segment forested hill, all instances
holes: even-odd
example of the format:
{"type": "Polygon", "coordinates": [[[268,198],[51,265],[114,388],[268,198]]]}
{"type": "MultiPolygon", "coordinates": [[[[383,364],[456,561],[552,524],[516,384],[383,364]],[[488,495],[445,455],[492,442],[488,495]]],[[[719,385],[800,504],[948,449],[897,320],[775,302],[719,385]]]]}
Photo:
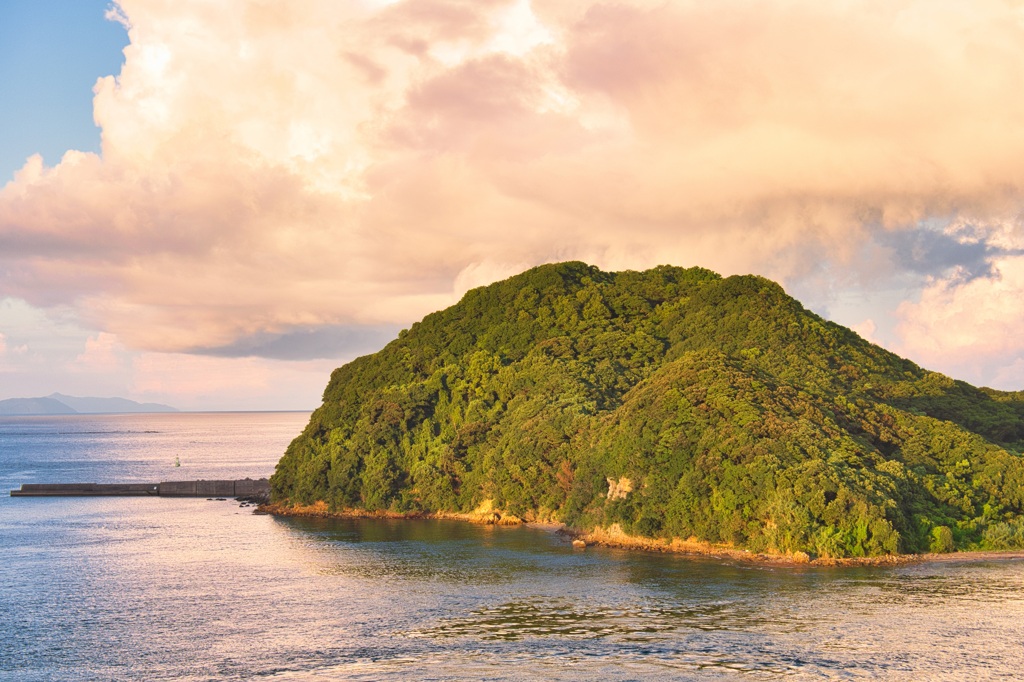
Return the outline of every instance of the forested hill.
{"type": "Polygon", "coordinates": [[[582,530],[616,523],[633,535],[726,542],[755,551],[841,556],[1024,546],[1024,402],[1021,395],[977,388],[921,368],[804,309],[773,282],[757,276],[722,277],[705,269],[662,266],[648,271],[608,273],[580,262],[541,266],[504,281],[469,291],[457,305],[425,317],[378,353],[356,359],[333,372],[321,406],[281,460],[272,479],[273,497],[282,505],[325,502],[333,509],[468,512],[485,505],[522,518],[559,520],[582,530]]]}

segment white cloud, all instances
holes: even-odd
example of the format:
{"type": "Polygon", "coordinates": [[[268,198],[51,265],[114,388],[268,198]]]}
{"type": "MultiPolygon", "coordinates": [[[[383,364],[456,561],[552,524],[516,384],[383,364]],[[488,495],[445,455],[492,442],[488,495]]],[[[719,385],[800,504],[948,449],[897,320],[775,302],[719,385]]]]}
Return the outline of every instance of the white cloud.
{"type": "MultiPolygon", "coordinates": [[[[127,349],[175,352],[229,345],[242,337],[318,326],[407,322],[454,301],[462,290],[525,265],[578,257],[608,268],[700,264],[727,273],[753,271],[788,281],[856,268],[874,272],[859,256],[873,229],[903,229],[931,219],[984,227],[989,238],[1019,243],[1024,177],[1024,30],[1014,3],[992,0],[935,3],[922,0],[675,3],[538,0],[433,0],[348,3],[320,0],[289,3],[122,0],[117,11],[130,30],[122,73],[96,83],[95,117],[103,132],[102,156],[71,151],[53,168],[34,157],[0,192],[0,293],[46,309],[71,308],[85,327],[114,335],[127,349]]],[[[916,307],[905,308],[907,348],[934,362],[955,361],[965,342],[937,307],[966,300],[974,289],[936,283],[916,307]]],[[[981,344],[974,352],[1013,359],[1007,350],[981,344]]]]}

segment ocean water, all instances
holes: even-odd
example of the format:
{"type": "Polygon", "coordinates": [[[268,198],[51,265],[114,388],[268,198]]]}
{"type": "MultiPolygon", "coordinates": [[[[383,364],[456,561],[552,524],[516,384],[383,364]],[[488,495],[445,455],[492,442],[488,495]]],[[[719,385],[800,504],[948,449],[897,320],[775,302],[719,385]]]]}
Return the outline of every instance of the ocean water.
{"type": "MultiPolygon", "coordinates": [[[[897,680],[1020,679],[1024,665],[1024,562],[1003,561],[921,564],[896,568],[777,568],[596,548],[575,550],[547,530],[525,527],[483,527],[458,522],[285,519],[256,515],[232,501],[149,498],[0,498],[0,680],[507,680],[534,679],[597,680],[697,679],[786,680],[870,679],[897,680]]],[[[308,415],[290,413],[230,413],[0,419],[0,487],[15,488],[26,482],[141,482],[268,475],[289,440],[300,431],[308,415]]]]}

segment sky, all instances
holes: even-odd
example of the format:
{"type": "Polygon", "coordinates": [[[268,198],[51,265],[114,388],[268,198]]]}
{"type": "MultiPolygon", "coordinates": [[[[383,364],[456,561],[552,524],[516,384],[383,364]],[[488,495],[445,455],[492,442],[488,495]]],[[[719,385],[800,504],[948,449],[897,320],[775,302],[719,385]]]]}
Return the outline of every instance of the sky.
{"type": "Polygon", "coordinates": [[[1024,390],[1024,3],[1017,0],[721,0],[714,2],[633,0],[293,0],[175,0],[4,0],[0,13],[0,399],[61,393],[165,402],[185,410],[310,409],[317,405],[332,368],[379,348],[421,316],[454,303],[468,290],[545,262],[581,259],[607,270],[644,269],[663,263],[769,276],[814,311],[927,368],[979,385],[1024,390]]]}

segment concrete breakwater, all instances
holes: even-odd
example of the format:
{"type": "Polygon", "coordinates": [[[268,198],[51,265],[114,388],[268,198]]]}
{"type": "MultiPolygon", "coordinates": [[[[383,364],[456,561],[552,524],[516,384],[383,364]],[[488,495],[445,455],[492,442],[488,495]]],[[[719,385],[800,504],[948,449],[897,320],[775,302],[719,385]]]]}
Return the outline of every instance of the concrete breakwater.
{"type": "Polygon", "coordinates": [[[172,497],[244,497],[265,498],[269,496],[269,479],[246,479],[237,480],[211,480],[173,481],[157,483],[118,483],[112,484],[78,483],[22,484],[20,490],[10,490],[11,497],[55,497],[78,496],[149,496],[172,497]]]}

